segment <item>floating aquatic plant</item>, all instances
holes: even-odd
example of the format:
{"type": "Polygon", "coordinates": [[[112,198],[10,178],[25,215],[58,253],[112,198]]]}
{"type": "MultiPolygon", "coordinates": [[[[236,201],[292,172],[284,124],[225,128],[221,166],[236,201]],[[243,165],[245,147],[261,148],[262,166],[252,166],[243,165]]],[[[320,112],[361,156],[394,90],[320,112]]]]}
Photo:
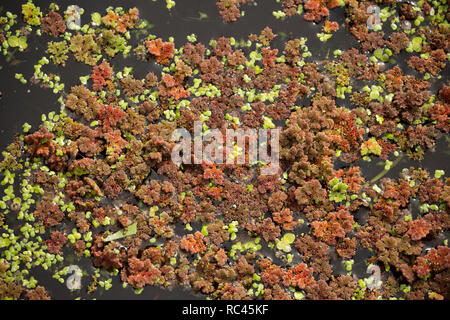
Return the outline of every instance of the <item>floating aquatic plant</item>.
{"type": "Polygon", "coordinates": [[[54,42],[52,41],[48,42],[48,47],[46,51],[46,53],[50,55],[50,58],[54,64],[59,65],[65,66],[65,64],[68,58],[69,48],[66,40],[62,40],[64,41],[54,42]]]}
{"type": "Polygon", "coordinates": [[[29,0],[28,2],[22,5],[22,9],[23,19],[26,23],[35,26],[40,25],[40,19],[42,16],[42,12],[41,12],[39,7],[36,7],[32,1],[33,0],[29,0]]]}
{"type": "Polygon", "coordinates": [[[276,245],[278,249],[283,251],[286,252],[291,252],[291,245],[295,240],[295,235],[292,233],[285,233],[282,238],[278,241],[276,245]]]}
{"type": "Polygon", "coordinates": [[[137,231],[137,222],[134,223],[126,227],[126,229],[121,230],[105,238],[105,242],[107,242],[121,239],[122,238],[130,236],[135,235],[137,231]]]}
{"type": "Polygon", "coordinates": [[[9,46],[13,47],[18,47],[20,51],[26,50],[28,46],[27,42],[27,38],[24,36],[11,36],[8,38],[8,42],[9,46]]]}
{"type": "MultiPolygon", "coordinates": [[[[275,35],[269,27],[246,39],[221,37],[204,46],[196,35],[190,33],[184,46],[176,48],[174,37],[164,41],[156,36],[137,37],[136,55],[151,64],[156,60],[162,71],[141,76],[132,68],[118,68],[110,57],[131,52],[131,38],[146,30],[136,8],[107,8],[105,15],[90,13],[90,23],[82,26],[74,22],[84,11],[72,5],[64,14],[70,26],[65,32],[56,4],[45,16],[30,1],[25,6],[26,28],[14,30],[17,16],[10,13],[0,19],[0,38],[5,56],[25,50],[39,19],[37,35],[47,32],[52,36],[45,55],[37,62],[31,82],[54,90],[64,110],[42,115],[42,126],[23,125],[23,133],[3,151],[0,185],[4,186],[0,216],[0,298],[49,298],[48,294],[28,272],[35,267],[51,271],[55,279],[63,284],[68,273],[70,288],[80,288],[81,273],[74,266],[57,270],[67,250],[91,260],[95,267],[107,270],[140,293],[145,286],[172,286],[179,283],[214,299],[373,299],[377,298],[440,299],[449,296],[443,281],[448,271],[448,241],[441,236],[448,230],[448,183],[442,169],[430,173],[424,168],[403,170],[399,177],[384,176],[405,157],[421,158],[442,133],[448,133],[448,89],[439,78],[447,62],[445,4],[437,2],[401,5],[398,11],[388,4],[381,11],[382,28],[398,28],[393,34],[366,30],[368,1],[282,1],[282,9],[273,15],[281,19],[297,14],[310,21],[324,21],[321,37],[325,41],[339,26],[327,19],[333,7],[346,6],[346,21],[340,32],[349,31],[360,42],[354,49],[330,51],[326,61],[317,61],[314,51],[308,49],[306,38],[291,37],[282,48],[271,48],[275,35]],[[260,160],[248,165],[190,164],[178,167],[169,160],[174,144],[170,136],[180,126],[191,132],[193,121],[199,120],[204,135],[215,129],[280,129],[280,173],[266,177],[259,172],[267,164],[260,160]],[[60,76],[49,72],[47,64],[68,65],[70,56],[93,67],[66,94],[60,76]],[[367,182],[357,162],[381,157],[384,170],[367,182]],[[358,274],[356,265],[361,247],[372,252],[369,276],[358,274]],[[410,57],[404,68],[416,69],[420,75],[393,66],[395,56],[405,49],[410,57]],[[331,256],[342,259],[346,274],[336,275],[331,256]],[[440,243],[426,252],[422,249],[429,239],[440,243]],[[409,30],[400,20],[412,20],[415,26],[409,30]],[[368,211],[367,223],[358,213],[368,211]],[[16,219],[19,227],[10,227],[10,220],[16,219]],[[418,205],[419,217],[410,211],[418,205]],[[343,99],[350,98],[351,109],[343,99]]],[[[230,22],[242,18],[244,1],[218,1],[222,16],[230,22]]],[[[113,279],[101,277],[98,268],[90,278],[89,295],[99,288],[110,290],[113,279]]],[[[224,155],[234,160],[248,149],[234,144],[224,155]]],[[[28,73],[14,72],[19,81],[27,85],[28,73]]]]}

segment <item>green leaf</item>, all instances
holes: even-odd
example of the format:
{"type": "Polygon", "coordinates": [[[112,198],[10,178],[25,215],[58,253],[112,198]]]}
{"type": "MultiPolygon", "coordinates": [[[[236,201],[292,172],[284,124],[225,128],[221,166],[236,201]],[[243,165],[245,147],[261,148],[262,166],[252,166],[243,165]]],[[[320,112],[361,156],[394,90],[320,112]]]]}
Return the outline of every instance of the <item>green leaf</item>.
{"type": "Polygon", "coordinates": [[[120,239],[125,237],[135,235],[137,231],[137,222],[136,222],[131,225],[113,234],[108,236],[104,241],[107,242],[120,239]]]}

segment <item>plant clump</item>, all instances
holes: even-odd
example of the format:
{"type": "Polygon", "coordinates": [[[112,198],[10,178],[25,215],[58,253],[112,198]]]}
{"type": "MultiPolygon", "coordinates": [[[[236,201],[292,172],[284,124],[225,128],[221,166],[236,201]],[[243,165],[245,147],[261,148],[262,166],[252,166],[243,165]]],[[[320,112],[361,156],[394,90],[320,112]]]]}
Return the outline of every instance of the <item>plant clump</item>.
{"type": "MultiPolygon", "coordinates": [[[[319,59],[306,38],[293,35],[288,40],[268,27],[242,41],[223,36],[202,45],[193,34],[183,46],[148,33],[137,8],[108,8],[106,15],[91,13],[91,24],[64,31],[55,4],[45,16],[31,1],[22,7],[24,22],[52,36],[45,55],[35,66],[33,81],[60,94],[61,111],[42,115],[39,128],[24,123],[22,133],[4,150],[0,178],[3,195],[0,202],[0,297],[7,299],[48,299],[53,293],[31,276],[29,270],[37,267],[52,273],[54,279],[79,292],[80,271],[71,262],[66,268],[68,251],[76,259],[87,258],[97,270],[91,274],[87,296],[110,289],[114,275],[138,294],[148,286],[171,288],[179,284],[212,299],[448,299],[449,255],[448,241],[450,194],[450,181],[443,169],[432,170],[421,164],[390,172],[407,158],[420,161],[449,132],[449,88],[443,73],[449,53],[443,3],[399,4],[399,15],[390,1],[382,13],[383,28],[398,29],[393,33],[367,29],[368,5],[376,2],[299,0],[284,0],[278,17],[304,15],[304,19],[323,24],[324,33],[330,35],[340,27],[329,19],[331,8],[345,7],[345,27],[359,42],[353,49],[333,51],[319,59]],[[191,134],[200,129],[203,139],[216,128],[226,140],[230,130],[264,129],[272,137],[279,128],[279,166],[273,175],[261,174],[271,164],[264,158],[242,164],[200,161],[195,153],[179,166],[171,158],[177,144],[172,138],[175,128],[191,134]],[[89,71],[65,89],[60,76],[44,72],[50,63],[61,66],[86,64],[89,71]],[[131,53],[147,71],[121,66],[113,56],[131,53]],[[412,57],[400,69],[393,60],[405,52],[412,57]],[[401,19],[414,22],[414,32],[397,26],[401,19]],[[380,164],[385,168],[369,179],[368,168],[376,170],[380,164]]],[[[10,31],[16,18],[11,14],[0,23],[4,53],[23,48],[28,36],[22,31],[10,31]]],[[[217,1],[221,16],[230,23],[243,15],[239,7],[247,1],[217,1]]],[[[214,150],[226,160],[246,156],[255,137],[249,136],[248,143],[214,150]]],[[[264,145],[275,154],[276,145],[269,139],[264,145]]],[[[211,146],[206,139],[199,144],[202,151],[211,146]]]]}

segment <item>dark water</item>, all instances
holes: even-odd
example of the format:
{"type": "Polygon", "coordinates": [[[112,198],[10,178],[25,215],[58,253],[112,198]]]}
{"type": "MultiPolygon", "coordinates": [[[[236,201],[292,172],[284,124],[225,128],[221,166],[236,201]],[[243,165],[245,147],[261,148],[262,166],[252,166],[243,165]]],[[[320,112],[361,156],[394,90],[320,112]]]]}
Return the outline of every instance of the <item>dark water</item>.
{"type": "MultiPolygon", "coordinates": [[[[114,1],[101,0],[89,1],[80,0],[67,2],[55,1],[63,9],[70,4],[76,4],[85,9],[81,24],[89,23],[91,12],[99,12],[103,15],[108,6],[138,7],[140,13],[140,17],[147,20],[152,26],[150,33],[166,39],[173,35],[177,48],[186,43],[186,36],[195,33],[199,42],[206,43],[221,36],[232,36],[237,40],[246,39],[250,33],[258,34],[265,27],[269,25],[278,36],[271,44],[281,50],[288,39],[298,37],[306,37],[308,46],[313,55],[310,59],[319,60],[327,58],[336,49],[346,50],[358,46],[357,42],[343,25],[325,44],[318,40],[316,33],[321,32],[322,24],[317,25],[305,21],[299,16],[278,20],[272,15],[272,11],[281,9],[281,5],[273,1],[261,0],[255,5],[244,5],[245,16],[231,24],[223,23],[217,9],[215,0],[177,0],[176,5],[170,12],[166,9],[164,0],[153,1],[147,0],[126,1],[122,0],[114,1]],[[199,20],[200,13],[206,13],[209,17],[199,20]]],[[[32,84],[23,85],[13,77],[15,73],[22,73],[27,80],[32,76],[34,64],[45,55],[46,45],[51,37],[31,35],[28,39],[29,49],[25,52],[20,53],[9,62],[0,56],[0,90],[4,96],[0,99],[0,150],[11,143],[16,133],[22,133],[22,123],[27,122],[32,125],[32,130],[36,129],[41,122],[41,114],[59,110],[58,96],[51,91],[32,84]]],[[[49,289],[51,296],[60,299],[86,298],[107,299],[204,299],[205,297],[179,287],[168,290],[156,287],[147,287],[140,295],[136,295],[130,287],[123,289],[119,277],[113,277],[113,286],[108,292],[101,288],[94,294],[87,295],[86,288],[92,280],[90,276],[83,276],[83,286],[81,292],[70,292],[65,285],[52,278],[53,272],[46,272],[38,268],[31,272],[38,281],[49,289]]],[[[450,173],[449,149],[449,139],[444,137],[438,140],[435,150],[426,154],[422,162],[412,161],[405,157],[394,167],[390,170],[386,177],[397,177],[402,168],[413,166],[426,168],[432,172],[436,169],[442,169],[450,173]]],[[[56,67],[51,64],[44,67],[46,73],[52,72],[58,74],[67,89],[79,82],[78,78],[91,73],[91,67],[74,61],[70,56],[65,67],[56,67]]],[[[133,65],[135,77],[142,77],[150,71],[158,73],[160,67],[151,62],[138,62],[134,57],[124,58],[120,54],[109,62],[116,68],[133,65]]],[[[371,163],[361,161],[362,174],[368,181],[384,169],[384,162],[378,164],[374,159],[371,163]]],[[[365,277],[365,267],[364,261],[370,253],[360,249],[356,255],[353,271],[358,276],[365,277]]],[[[84,258],[80,260],[70,255],[66,255],[64,265],[77,264],[85,271],[89,273],[94,271],[90,260],[84,258]]],[[[1,14],[8,10],[15,13],[20,12],[20,4],[26,2],[0,0],[1,14]]],[[[344,9],[340,8],[331,11],[331,20],[344,23],[344,9]]],[[[346,273],[339,258],[333,260],[335,274],[346,273]]],[[[45,11],[52,1],[35,1],[33,1],[45,11]]],[[[354,218],[363,225],[366,217],[361,212],[354,218]]],[[[402,68],[406,67],[405,61],[397,61],[402,68]]],[[[348,105],[348,101],[338,100],[336,103],[348,105]]],[[[270,254],[269,250],[263,250],[264,254],[270,254]]],[[[135,46],[136,41],[130,41],[135,46]]],[[[448,74],[448,67],[444,74],[448,74]]]]}

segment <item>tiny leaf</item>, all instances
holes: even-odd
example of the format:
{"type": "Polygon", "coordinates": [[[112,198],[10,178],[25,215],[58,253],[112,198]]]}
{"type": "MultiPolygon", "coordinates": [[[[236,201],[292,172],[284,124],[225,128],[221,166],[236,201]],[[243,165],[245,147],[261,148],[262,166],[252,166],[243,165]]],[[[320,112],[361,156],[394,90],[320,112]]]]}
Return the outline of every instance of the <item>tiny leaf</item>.
{"type": "Polygon", "coordinates": [[[120,239],[122,238],[136,234],[137,230],[137,222],[136,222],[131,225],[113,234],[108,236],[104,241],[107,242],[120,239]]]}

